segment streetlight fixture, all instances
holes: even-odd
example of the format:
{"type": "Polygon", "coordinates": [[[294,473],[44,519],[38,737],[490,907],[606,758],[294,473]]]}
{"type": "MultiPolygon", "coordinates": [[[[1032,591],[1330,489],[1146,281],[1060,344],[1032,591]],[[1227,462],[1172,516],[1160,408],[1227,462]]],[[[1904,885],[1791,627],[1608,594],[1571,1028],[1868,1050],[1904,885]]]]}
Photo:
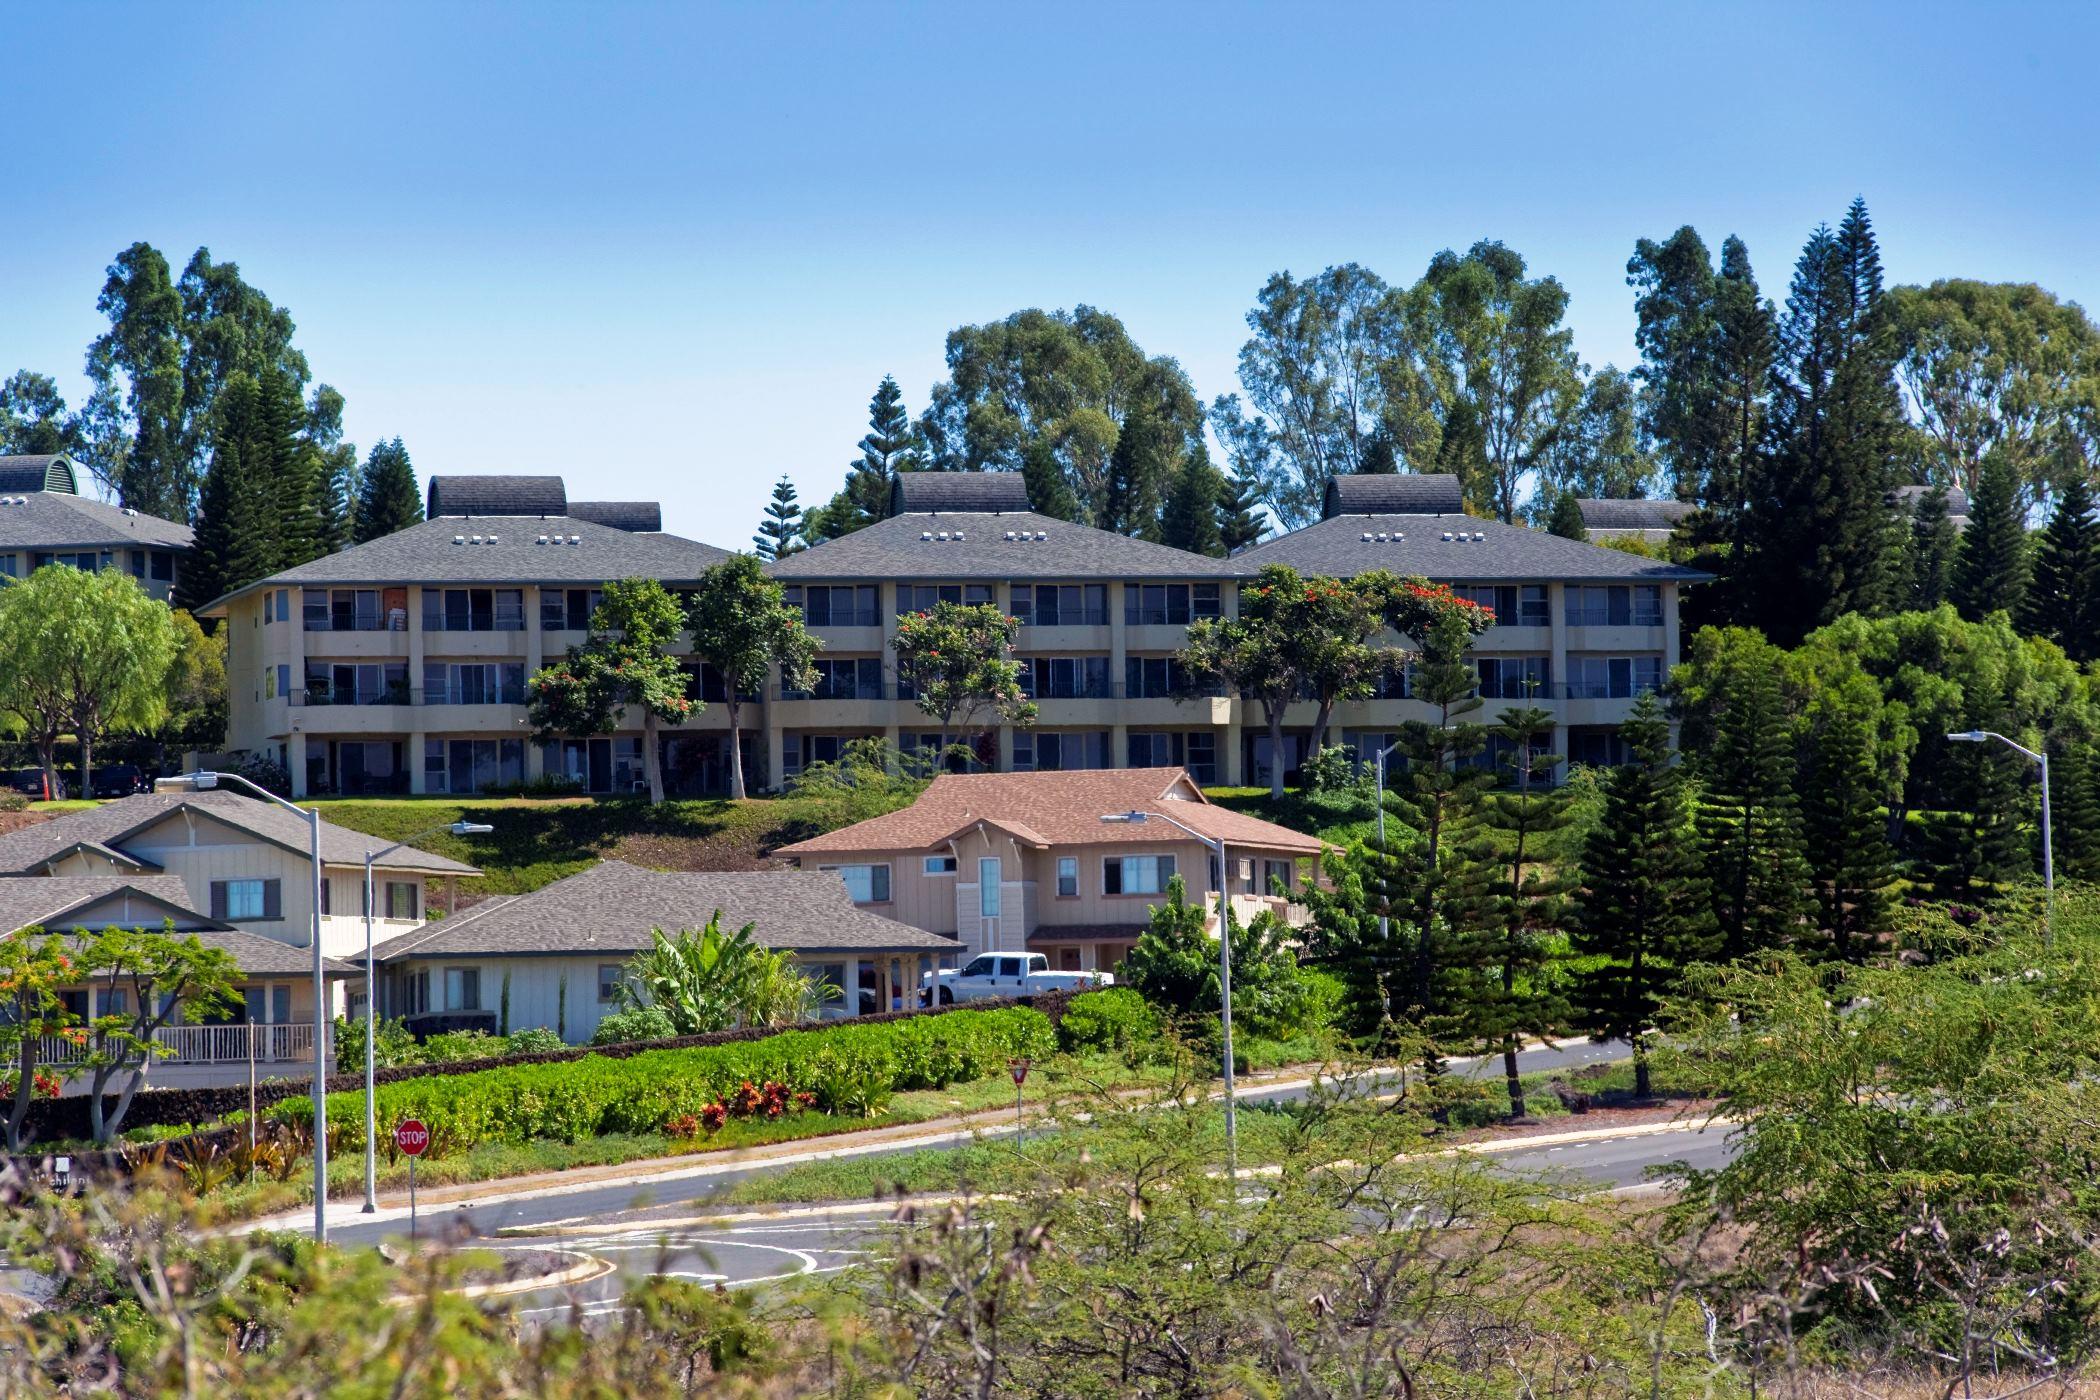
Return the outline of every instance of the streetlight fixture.
{"type": "Polygon", "coordinates": [[[2049,772],[2049,760],[2046,753],[2029,749],[2000,733],[1978,729],[1964,732],[1948,733],[1945,737],[1952,742],[1983,743],[1992,739],[2002,743],[2039,765],[2041,792],[2041,831],[2043,847],[2045,887],[2045,946],[2053,946],[2054,883],[2049,772]]]}
{"type": "Polygon", "coordinates": [[[488,834],[495,830],[491,825],[461,820],[428,828],[385,846],[366,850],[364,861],[363,908],[365,938],[365,1117],[364,1186],[365,1196],[362,1213],[376,1213],[376,984],[374,946],[374,866],[377,859],[425,837],[443,832],[459,837],[488,834]]]}
{"type": "Polygon", "coordinates": [[[240,774],[204,770],[156,780],[155,791],[213,791],[223,783],[234,783],[257,796],[301,817],[308,825],[311,868],[310,890],[312,967],[314,1011],[312,1098],[314,1109],[314,1239],[317,1244],[327,1243],[327,1158],[326,1095],[327,1003],[321,939],[321,914],[323,870],[320,843],[321,818],[318,809],[303,808],[240,774]]]}
{"type": "Polygon", "coordinates": [[[1218,877],[1219,931],[1221,994],[1222,1060],[1226,1132],[1226,1170],[1229,1183],[1236,1189],[1236,1103],[1231,1008],[1231,963],[1228,903],[1226,891],[1227,872],[1225,846],[1222,839],[1209,836],[1180,820],[1162,813],[1134,810],[1102,815],[1099,820],[1107,824],[1141,824],[1155,819],[1177,828],[1206,846],[1214,859],[1218,877]]]}

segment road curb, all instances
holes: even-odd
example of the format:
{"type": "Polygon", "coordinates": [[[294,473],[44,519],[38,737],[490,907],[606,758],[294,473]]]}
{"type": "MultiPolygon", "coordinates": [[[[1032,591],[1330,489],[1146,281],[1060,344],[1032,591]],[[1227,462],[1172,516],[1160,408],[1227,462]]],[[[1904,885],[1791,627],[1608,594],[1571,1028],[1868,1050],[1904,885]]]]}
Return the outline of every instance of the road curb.
{"type": "MultiPolygon", "coordinates": [[[[537,1276],[494,1283],[470,1285],[444,1290],[446,1295],[470,1300],[503,1297],[549,1289],[569,1287],[593,1281],[613,1272],[618,1266],[611,1261],[588,1255],[581,1255],[581,1262],[559,1271],[537,1276]]],[[[420,1295],[393,1295],[387,1299],[389,1307],[408,1307],[422,1300],[420,1295]]]]}

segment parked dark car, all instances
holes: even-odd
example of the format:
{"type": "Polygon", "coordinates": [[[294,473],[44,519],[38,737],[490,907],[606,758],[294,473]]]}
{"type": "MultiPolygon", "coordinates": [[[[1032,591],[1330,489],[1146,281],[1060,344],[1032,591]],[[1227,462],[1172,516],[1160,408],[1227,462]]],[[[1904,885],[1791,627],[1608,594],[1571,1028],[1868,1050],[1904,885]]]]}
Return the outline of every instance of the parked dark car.
{"type": "Polygon", "coordinates": [[[110,764],[93,767],[90,777],[93,797],[100,799],[114,799],[151,791],[153,780],[134,764],[110,764]]]}
{"type": "Polygon", "coordinates": [[[7,787],[12,790],[34,798],[42,798],[44,791],[44,770],[40,768],[25,768],[6,772],[4,781],[7,787]]]}

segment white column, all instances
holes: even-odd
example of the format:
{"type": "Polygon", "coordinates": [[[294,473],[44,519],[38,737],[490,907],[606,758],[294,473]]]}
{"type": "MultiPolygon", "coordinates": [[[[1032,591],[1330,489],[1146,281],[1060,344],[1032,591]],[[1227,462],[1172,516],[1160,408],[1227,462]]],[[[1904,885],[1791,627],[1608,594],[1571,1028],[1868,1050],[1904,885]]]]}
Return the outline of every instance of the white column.
{"type": "Polygon", "coordinates": [[[1674,582],[1665,582],[1661,585],[1662,593],[1662,617],[1664,633],[1664,663],[1665,675],[1680,662],[1680,586],[1674,582]]]}
{"type": "Polygon", "coordinates": [[[847,1016],[858,1016],[860,1004],[859,994],[861,961],[856,958],[848,958],[844,965],[844,1008],[847,1016]]]}

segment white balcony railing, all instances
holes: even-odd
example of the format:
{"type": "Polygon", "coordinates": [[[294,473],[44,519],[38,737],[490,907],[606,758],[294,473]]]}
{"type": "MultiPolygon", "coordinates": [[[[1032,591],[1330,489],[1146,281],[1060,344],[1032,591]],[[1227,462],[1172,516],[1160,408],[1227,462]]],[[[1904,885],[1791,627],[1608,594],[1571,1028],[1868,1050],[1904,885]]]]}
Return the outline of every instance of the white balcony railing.
{"type": "MultiPolygon", "coordinates": [[[[211,1025],[163,1027],[153,1035],[156,1043],[167,1048],[168,1053],[153,1057],[156,1064],[245,1064],[252,1056],[257,1063],[311,1062],[314,1028],[309,1022],[268,1025],[211,1025]]],[[[66,1037],[54,1036],[39,1040],[38,1063],[56,1068],[82,1063],[93,1054],[93,1043],[78,1044],[66,1037]]]]}

